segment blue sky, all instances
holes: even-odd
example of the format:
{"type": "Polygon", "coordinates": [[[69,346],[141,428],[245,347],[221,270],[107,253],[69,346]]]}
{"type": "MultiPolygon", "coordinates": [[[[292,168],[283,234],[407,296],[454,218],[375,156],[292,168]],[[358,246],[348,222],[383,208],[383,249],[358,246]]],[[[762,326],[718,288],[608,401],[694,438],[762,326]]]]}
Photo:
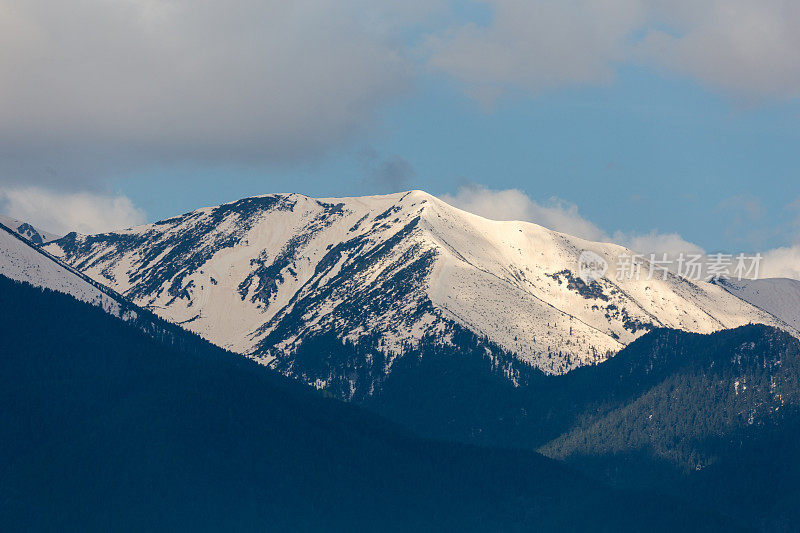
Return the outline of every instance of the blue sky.
{"type": "Polygon", "coordinates": [[[369,178],[362,151],[369,148],[381,157],[400,156],[413,168],[413,175],[400,182],[401,188],[420,188],[435,195],[452,194],[466,184],[480,184],[492,189],[518,189],[542,204],[554,197],[576,205],[581,214],[608,232],[675,232],[709,250],[750,251],[784,245],[795,236],[793,224],[800,192],[800,119],[797,103],[744,105],[724,95],[715,94],[689,79],[634,68],[625,70],[610,85],[553,91],[535,96],[520,95],[501,99],[490,108],[480,105],[443,79],[423,79],[410,96],[383,110],[370,130],[350,143],[308,161],[274,167],[181,165],[151,169],[116,182],[116,189],[144,208],[151,219],[256,194],[291,191],[321,197],[391,193],[398,185],[369,178]],[[756,204],[756,212],[749,214],[744,204],[756,204]]]}
{"type": "Polygon", "coordinates": [[[500,213],[628,244],[648,238],[653,246],[665,236],[708,251],[749,252],[782,249],[790,272],[800,271],[800,6],[781,0],[727,0],[656,2],[641,0],[498,0],[468,1],[329,0],[204,2],[135,0],[119,4],[90,0],[68,9],[54,0],[3,0],[13,9],[0,10],[0,45],[6,51],[0,65],[0,211],[31,220],[54,231],[103,231],[257,194],[292,191],[321,197],[387,193],[416,187],[487,215],[500,213]],[[522,201],[520,211],[501,204],[510,198],[522,201]]]}

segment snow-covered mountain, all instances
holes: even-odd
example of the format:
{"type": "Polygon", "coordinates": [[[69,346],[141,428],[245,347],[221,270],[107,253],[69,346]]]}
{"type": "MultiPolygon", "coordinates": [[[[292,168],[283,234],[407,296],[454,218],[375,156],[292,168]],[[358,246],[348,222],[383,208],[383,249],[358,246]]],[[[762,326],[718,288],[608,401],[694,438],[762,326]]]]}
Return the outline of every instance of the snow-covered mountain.
{"type": "Polygon", "coordinates": [[[47,242],[60,238],[62,236],[39,229],[26,222],[17,220],[0,214],[0,223],[23,237],[27,240],[36,245],[40,245],[47,242]]]}
{"type": "Polygon", "coordinates": [[[383,371],[388,372],[395,357],[425,337],[447,343],[458,325],[548,373],[563,373],[575,367],[607,358],[655,325],[697,332],[710,332],[754,322],[786,326],[782,321],[713,284],[692,282],[671,274],[665,279],[641,280],[615,279],[614,272],[586,285],[578,276],[578,256],[589,249],[612,265],[629,251],[618,245],[585,241],[529,223],[491,221],[453,207],[420,190],[381,196],[317,199],[295,194],[266,195],[197,210],[180,216],[118,232],[87,236],[72,233],[43,248],[102,284],[108,285],[141,305],[219,345],[270,363],[291,360],[295,347],[323,332],[344,340],[369,342],[386,356],[383,371]]]}
{"type": "Polygon", "coordinates": [[[780,319],[793,329],[800,330],[800,281],[786,278],[777,278],[753,280],[735,280],[720,278],[714,282],[736,296],[769,313],[780,319]]]}
{"type": "Polygon", "coordinates": [[[108,312],[117,316],[125,314],[126,303],[120,296],[57,260],[33,245],[31,242],[3,224],[0,224],[0,274],[14,280],[68,294],[79,300],[101,307],[108,312]]]}

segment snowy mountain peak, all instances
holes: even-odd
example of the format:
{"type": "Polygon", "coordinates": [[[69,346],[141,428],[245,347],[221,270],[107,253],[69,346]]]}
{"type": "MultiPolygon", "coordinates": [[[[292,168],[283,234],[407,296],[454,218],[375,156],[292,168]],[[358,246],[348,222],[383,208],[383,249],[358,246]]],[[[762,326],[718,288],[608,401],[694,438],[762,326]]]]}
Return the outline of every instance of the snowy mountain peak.
{"type": "Polygon", "coordinates": [[[395,358],[427,336],[450,342],[454,327],[464,328],[550,374],[605,359],[654,326],[707,333],[752,322],[785,325],[767,312],[712,284],[692,282],[670,274],[666,279],[641,280],[615,279],[613,273],[587,284],[578,276],[578,257],[587,250],[613,266],[626,249],[617,245],[586,241],[530,223],[492,221],[454,207],[421,190],[387,195],[317,199],[297,194],[270,194],[205,208],[151,224],[117,232],[86,236],[71,233],[44,248],[103,284],[111,286],[136,302],[220,345],[268,362],[278,361],[290,372],[293,349],[315,336],[329,333],[343,340],[360,341],[387,355],[386,372],[395,358]]]}

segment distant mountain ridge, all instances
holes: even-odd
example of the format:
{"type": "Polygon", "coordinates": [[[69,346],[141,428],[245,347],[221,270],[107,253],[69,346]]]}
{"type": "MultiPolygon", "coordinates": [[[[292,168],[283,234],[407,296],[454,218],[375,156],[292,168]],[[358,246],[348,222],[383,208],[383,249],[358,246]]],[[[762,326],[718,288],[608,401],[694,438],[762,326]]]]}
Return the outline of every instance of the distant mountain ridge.
{"type": "MultiPolygon", "coordinates": [[[[205,342],[196,335],[168,321],[163,320],[150,311],[139,307],[120,294],[67,265],[30,241],[4,225],[0,223],[0,276],[35,287],[68,295],[76,300],[102,309],[105,313],[129,323],[148,335],[167,345],[180,345],[184,351],[191,352],[203,349],[205,342]]],[[[42,321],[39,326],[45,331],[52,325],[42,321]]],[[[13,313],[13,308],[4,310],[13,313]]]]}
{"type": "Polygon", "coordinates": [[[593,382],[599,384],[593,403],[598,406],[572,430],[542,448],[549,455],[562,458],[574,455],[611,455],[628,451],[646,452],[685,469],[698,470],[708,467],[718,459],[720,443],[750,428],[778,422],[787,416],[795,420],[800,412],[800,341],[781,330],[760,325],[749,325],[708,335],[700,335],[670,330],[655,331],[633,343],[614,358],[596,367],[581,369],[564,377],[564,387],[571,389],[576,397],[593,382]]]}
{"type": "Polygon", "coordinates": [[[61,262],[39,247],[35,246],[35,242],[0,222],[0,274],[15,280],[71,295],[78,300],[96,305],[112,314],[120,316],[125,308],[131,307],[127,301],[113,291],[61,262]]]}
{"type": "Polygon", "coordinates": [[[583,395],[588,401],[572,428],[538,449],[546,455],[563,460],[602,480],[623,487],[671,494],[703,506],[716,508],[763,532],[798,531],[800,523],[800,340],[779,329],[752,325],[707,335],[699,335],[659,329],[636,341],[611,360],[561,376],[566,394],[575,405],[583,395]]]}
{"type": "Polygon", "coordinates": [[[18,234],[35,245],[41,245],[47,242],[60,238],[62,236],[35,227],[29,223],[11,218],[6,216],[0,215],[0,223],[18,234]]]}
{"type": "Polygon", "coordinates": [[[785,326],[781,320],[714,285],[675,277],[639,281],[606,277],[587,285],[578,276],[577,260],[582,250],[591,250],[612,265],[629,250],[616,245],[586,241],[529,223],[491,221],[455,208],[420,190],[382,196],[318,199],[295,194],[266,195],[199,210],[151,224],[116,232],[88,236],[72,233],[43,248],[103,284],[107,284],[139,304],[221,346],[276,366],[294,376],[292,353],[312,336],[331,333],[343,341],[369,342],[386,357],[376,374],[390,372],[395,358],[426,337],[449,343],[455,326],[466,329],[543,372],[557,374],[607,358],[653,327],[667,327],[705,333],[754,322],[785,326]]]}
{"type": "Polygon", "coordinates": [[[713,282],[738,297],[784,321],[791,328],[800,329],[800,281],[786,278],[777,278],[750,280],[738,280],[722,278],[717,278],[713,282]]]}

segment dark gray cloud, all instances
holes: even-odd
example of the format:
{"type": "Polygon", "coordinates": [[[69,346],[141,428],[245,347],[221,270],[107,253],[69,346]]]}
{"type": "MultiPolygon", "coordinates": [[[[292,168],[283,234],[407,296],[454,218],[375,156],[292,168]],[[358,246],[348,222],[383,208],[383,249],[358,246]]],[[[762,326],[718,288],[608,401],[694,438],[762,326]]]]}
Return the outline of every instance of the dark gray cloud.
{"type": "Polygon", "coordinates": [[[621,65],[633,63],[684,74],[725,93],[748,100],[772,98],[795,98],[800,95],[800,31],[800,3],[787,0],[575,0],[567,2],[544,0],[484,0],[494,13],[487,24],[477,24],[473,21],[433,34],[422,47],[429,57],[429,65],[460,80],[475,97],[490,101],[510,89],[535,92],[573,85],[607,83],[613,80],[621,65]]]}
{"type": "Polygon", "coordinates": [[[378,8],[362,0],[233,0],[222,2],[207,0],[84,0],[78,3],[55,0],[2,0],[0,14],[0,180],[50,182],[85,178],[144,161],[283,162],[317,155],[344,142],[370,124],[375,109],[408,90],[412,69],[395,34],[426,11],[421,2],[383,1],[378,8]]]}
{"type": "MultiPolygon", "coordinates": [[[[118,176],[136,165],[177,162],[266,164],[310,159],[337,148],[370,127],[377,109],[407,93],[419,72],[443,71],[476,96],[489,100],[510,89],[532,92],[612,81],[621,65],[634,63],[686,74],[723,91],[753,97],[795,97],[800,95],[800,32],[800,4],[781,0],[682,0],[651,2],[643,0],[577,0],[568,3],[543,0],[481,0],[492,11],[489,20],[468,21],[450,0],[87,0],[0,0],[0,184],[33,182],[51,187],[78,183],[82,188],[98,177],[118,176]]],[[[388,160],[374,171],[395,188],[412,170],[400,160],[388,160]]]]}
{"type": "Polygon", "coordinates": [[[382,157],[373,149],[368,147],[361,151],[360,156],[368,182],[372,185],[377,187],[380,192],[397,192],[410,189],[416,176],[416,171],[408,161],[397,155],[382,157]]]}

